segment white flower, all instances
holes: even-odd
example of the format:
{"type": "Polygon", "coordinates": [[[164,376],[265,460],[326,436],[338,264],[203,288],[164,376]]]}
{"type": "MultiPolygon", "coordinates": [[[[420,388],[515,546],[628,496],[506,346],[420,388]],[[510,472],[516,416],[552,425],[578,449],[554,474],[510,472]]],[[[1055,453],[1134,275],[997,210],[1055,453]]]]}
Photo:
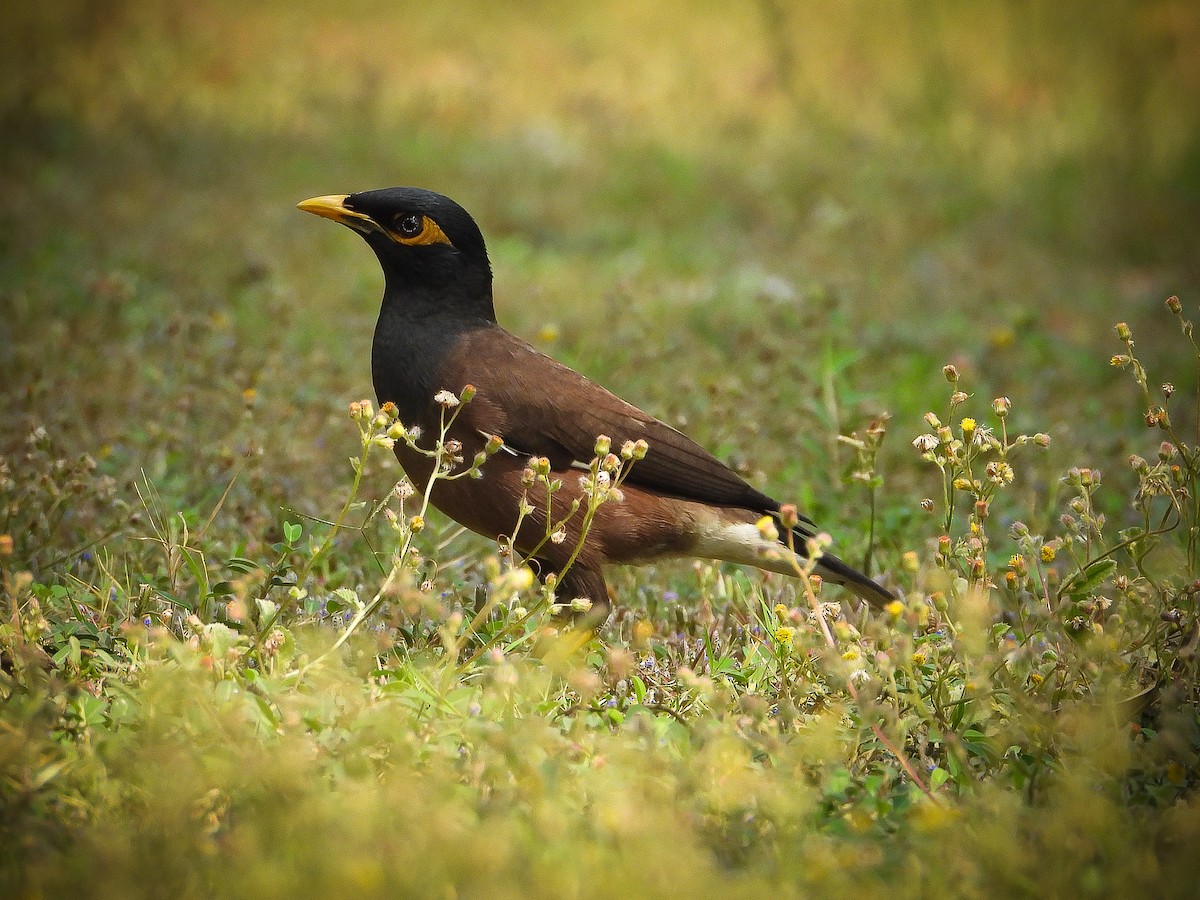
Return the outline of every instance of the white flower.
{"type": "Polygon", "coordinates": [[[935,435],[928,433],[920,434],[912,443],[919,453],[927,453],[936,450],[939,445],[939,442],[935,435]]]}
{"type": "Polygon", "coordinates": [[[443,389],[436,393],[434,399],[436,403],[446,408],[454,408],[460,405],[459,398],[449,391],[443,389]]]}

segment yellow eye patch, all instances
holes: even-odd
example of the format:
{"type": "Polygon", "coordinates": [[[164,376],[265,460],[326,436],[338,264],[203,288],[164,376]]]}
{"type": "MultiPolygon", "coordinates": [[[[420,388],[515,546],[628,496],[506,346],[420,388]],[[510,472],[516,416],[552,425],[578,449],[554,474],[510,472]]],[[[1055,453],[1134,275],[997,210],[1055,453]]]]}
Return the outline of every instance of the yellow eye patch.
{"type": "Polygon", "coordinates": [[[453,246],[450,240],[435,221],[429,217],[422,215],[420,219],[420,230],[413,233],[403,233],[397,225],[388,229],[390,236],[397,242],[410,246],[427,245],[440,243],[453,246]]]}

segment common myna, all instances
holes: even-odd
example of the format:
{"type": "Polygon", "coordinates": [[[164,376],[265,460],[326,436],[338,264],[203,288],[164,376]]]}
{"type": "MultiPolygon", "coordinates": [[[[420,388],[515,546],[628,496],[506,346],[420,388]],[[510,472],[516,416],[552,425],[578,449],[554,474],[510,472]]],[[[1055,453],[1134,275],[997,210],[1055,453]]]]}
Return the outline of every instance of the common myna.
{"type": "MultiPolygon", "coordinates": [[[[587,507],[578,467],[593,459],[598,436],[607,435],[615,448],[630,440],[648,442],[646,456],[633,464],[621,486],[623,498],[600,505],[579,554],[555,588],[561,603],[583,598],[592,603],[590,621],[600,621],[611,606],[602,570],[608,563],[643,563],[663,558],[685,556],[721,559],[794,576],[796,560],[781,541],[770,540],[757,523],[772,516],[784,533],[780,502],[752,487],[726,465],[679,432],[530,346],[497,324],[493,305],[492,273],[482,233],[470,215],[450,198],[427,190],[401,187],[308,199],[298,209],[340,222],[359,233],[376,253],[386,280],[372,351],[372,376],[379,403],[394,402],[403,425],[421,427],[423,447],[437,439],[444,410],[434,399],[441,390],[458,394],[468,383],[478,390],[474,399],[459,410],[447,437],[462,444],[462,456],[469,461],[496,435],[504,447],[483,464],[480,479],[437,480],[432,490],[432,504],[455,520],[489,539],[507,535],[524,555],[533,551],[540,577],[562,572],[578,542],[582,510],[571,519],[559,542],[546,540],[545,487],[531,487],[522,479],[531,458],[545,458],[562,488],[552,495],[555,520],[568,515],[573,499],[587,507]],[[515,536],[519,505],[526,493],[534,511],[515,536]]],[[[893,598],[886,589],[827,552],[817,561],[816,572],[878,606],[893,598]]],[[[427,484],[434,462],[398,440],[394,452],[414,485],[427,484]]],[[[794,546],[801,555],[814,531],[812,521],[800,516],[793,528],[794,546]]]]}

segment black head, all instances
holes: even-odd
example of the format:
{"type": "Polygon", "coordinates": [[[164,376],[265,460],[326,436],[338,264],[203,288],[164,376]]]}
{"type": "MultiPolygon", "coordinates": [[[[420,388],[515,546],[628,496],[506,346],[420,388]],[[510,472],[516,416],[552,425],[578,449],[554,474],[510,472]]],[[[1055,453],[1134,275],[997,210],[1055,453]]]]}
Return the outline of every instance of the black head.
{"type": "Polygon", "coordinates": [[[492,276],[484,240],[476,223],[462,207],[444,195],[418,188],[396,187],[350,194],[318,197],[297,204],[301,210],[332,219],[358,232],[375,251],[386,278],[385,302],[425,306],[482,316],[494,322],[491,291],[492,276]]]}

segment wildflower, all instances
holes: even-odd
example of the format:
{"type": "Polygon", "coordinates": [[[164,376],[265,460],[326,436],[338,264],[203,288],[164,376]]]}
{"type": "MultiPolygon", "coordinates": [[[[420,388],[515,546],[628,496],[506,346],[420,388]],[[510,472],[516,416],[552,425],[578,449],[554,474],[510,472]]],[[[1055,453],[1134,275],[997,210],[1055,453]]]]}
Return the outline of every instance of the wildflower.
{"type": "Polygon", "coordinates": [[[1177,296],[1173,295],[1165,300],[1165,304],[1171,312],[1178,315],[1181,311],[1181,302],[1177,296]]]}
{"type": "Polygon", "coordinates": [[[943,367],[942,372],[947,381],[952,384],[956,384],[959,379],[959,375],[955,366],[951,364],[948,364],[943,367]]]}
{"type": "Polygon", "coordinates": [[[763,516],[756,522],[756,526],[760,534],[764,540],[771,541],[778,540],[779,534],[777,529],[771,516],[763,516]]]}
{"type": "Polygon", "coordinates": [[[977,424],[976,420],[970,417],[964,417],[960,422],[960,427],[964,435],[969,438],[971,434],[975,431],[977,424]]]}
{"type": "Polygon", "coordinates": [[[929,426],[936,429],[940,427],[942,423],[933,411],[925,413],[924,419],[929,426]]]}
{"type": "Polygon", "coordinates": [[[419,532],[423,530],[425,526],[424,518],[420,515],[414,515],[409,522],[409,529],[414,532],[419,532]]]}
{"type": "Polygon", "coordinates": [[[445,408],[450,409],[454,408],[460,405],[460,399],[449,391],[444,389],[437,392],[434,397],[435,402],[445,408]]]}
{"type": "Polygon", "coordinates": [[[884,607],[884,611],[896,619],[903,614],[905,610],[904,604],[898,600],[893,600],[884,607]]]}
{"type": "Polygon", "coordinates": [[[927,660],[925,653],[917,651],[912,654],[912,661],[914,665],[919,666],[924,665],[927,660]]]}
{"type": "Polygon", "coordinates": [[[589,611],[592,606],[592,601],[587,598],[580,597],[572,599],[569,605],[572,612],[579,613],[583,613],[589,611]]]}
{"type": "Polygon", "coordinates": [[[903,552],[902,559],[902,564],[905,570],[911,572],[916,572],[919,567],[919,560],[916,552],[911,550],[903,552]]]}
{"type": "Polygon", "coordinates": [[[794,638],[794,629],[786,626],[780,626],[774,630],[773,635],[776,643],[785,646],[791,645],[794,638]]]}
{"type": "Polygon", "coordinates": [[[1044,433],[1036,433],[1033,437],[1033,441],[1037,446],[1045,447],[1049,445],[1051,440],[1049,435],[1044,433]]]}
{"type": "Polygon", "coordinates": [[[1051,544],[1045,544],[1041,547],[1040,554],[1041,562],[1048,564],[1053,562],[1056,556],[1056,547],[1051,544]]]}
{"type": "Polygon", "coordinates": [[[1011,404],[1009,397],[999,397],[994,400],[992,405],[994,413],[1000,418],[1006,417],[1009,411],[1011,404]]]}
{"type": "Polygon", "coordinates": [[[460,399],[462,403],[468,403],[477,395],[477,388],[472,384],[466,384],[463,388],[460,394],[460,399]]]}
{"type": "Polygon", "coordinates": [[[849,679],[852,682],[862,683],[870,680],[870,674],[864,669],[861,668],[853,670],[850,674],[849,679]]]}
{"type": "Polygon", "coordinates": [[[848,662],[856,662],[861,658],[861,654],[857,647],[852,647],[843,652],[842,659],[848,662]]]}
{"type": "Polygon", "coordinates": [[[956,391],[950,396],[950,401],[953,406],[957,406],[966,401],[970,397],[967,393],[960,391],[956,391]]]}
{"type": "Polygon", "coordinates": [[[922,454],[931,453],[939,447],[939,441],[933,434],[925,433],[918,436],[912,443],[915,449],[922,454]]]}
{"type": "Polygon", "coordinates": [[[988,463],[986,470],[988,476],[991,481],[997,484],[1012,483],[1015,474],[1011,465],[1005,462],[997,461],[993,461],[988,463]]]}
{"type": "Polygon", "coordinates": [[[1172,459],[1177,455],[1177,448],[1170,441],[1165,441],[1160,444],[1160,447],[1158,453],[1159,459],[1165,461],[1172,459]]]}
{"type": "Polygon", "coordinates": [[[565,529],[560,528],[552,533],[550,537],[551,542],[555,544],[562,544],[565,540],[567,535],[565,529]]]}
{"type": "Polygon", "coordinates": [[[597,436],[594,448],[594,456],[601,458],[609,454],[611,447],[611,438],[602,434],[597,436]]]}
{"type": "Polygon", "coordinates": [[[1117,367],[1124,367],[1130,363],[1131,359],[1128,355],[1113,355],[1110,359],[1110,366],[1117,367]]]}
{"type": "Polygon", "coordinates": [[[779,514],[779,519],[784,528],[791,530],[799,523],[799,517],[797,509],[794,504],[784,504],[780,507],[779,514]]]}
{"type": "Polygon", "coordinates": [[[1127,323],[1123,322],[1118,322],[1114,327],[1117,337],[1124,342],[1129,342],[1131,339],[1131,331],[1127,323]]]}
{"type": "Polygon", "coordinates": [[[774,612],[780,623],[788,621],[790,614],[789,608],[784,603],[779,603],[774,606],[774,612]]]}

